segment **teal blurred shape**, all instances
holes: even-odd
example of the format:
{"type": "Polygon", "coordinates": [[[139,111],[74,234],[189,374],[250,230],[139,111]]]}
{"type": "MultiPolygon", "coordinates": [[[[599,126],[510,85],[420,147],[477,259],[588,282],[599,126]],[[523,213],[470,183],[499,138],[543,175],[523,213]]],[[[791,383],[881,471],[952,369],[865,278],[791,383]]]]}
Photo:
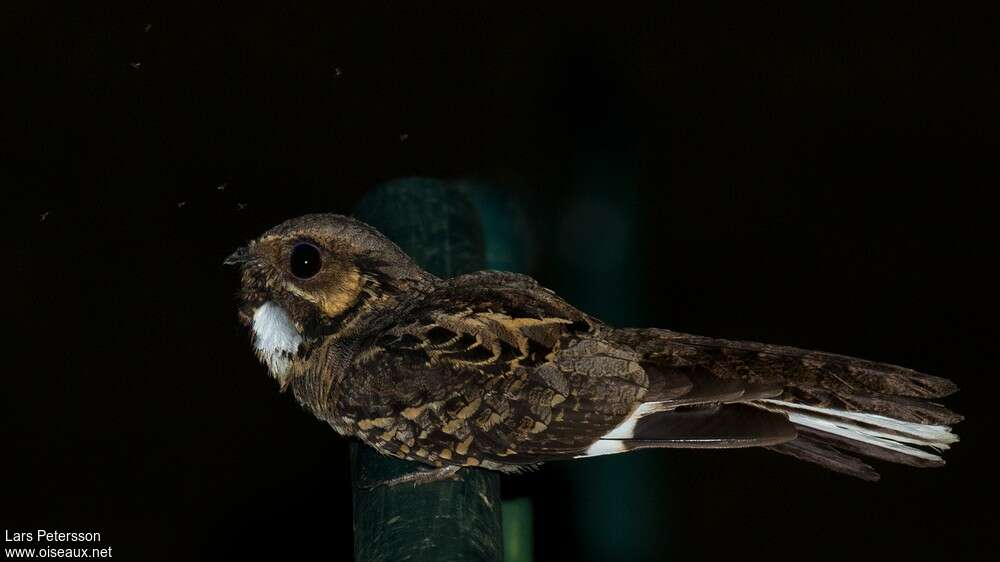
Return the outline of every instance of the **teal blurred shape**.
{"type": "Polygon", "coordinates": [[[503,502],[502,516],[504,543],[504,562],[531,562],[533,558],[533,508],[531,499],[527,497],[522,497],[503,502]]]}
{"type": "Polygon", "coordinates": [[[465,179],[455,182],[454,187],[467,196],[470,202],[478,211],[483,226],[486,267],[490,269],[526,273],[530,271],[533,255],[534,236],[528,219],[517,197],[509,190],[505,190],[488,182],[465,179]]]}
{"type": "MultiPolygon", "coordinates": [[[[642,325],[644,309],[640,281],[640,241],[637,228],[639,205],[636,190],[636,169],[633,162],[613,152],[595,152],[577,161],[575,191],[553,205],[563,210],[556,228],[557,260],[555,289],[572,304],[612,325],[621,326],[642,325]]],[[[669,477],[662,450],[574,461],[566,471],[572,484],[575,508],[574,513],[583,560],[604,562],[669,559],[669,477]]]]}

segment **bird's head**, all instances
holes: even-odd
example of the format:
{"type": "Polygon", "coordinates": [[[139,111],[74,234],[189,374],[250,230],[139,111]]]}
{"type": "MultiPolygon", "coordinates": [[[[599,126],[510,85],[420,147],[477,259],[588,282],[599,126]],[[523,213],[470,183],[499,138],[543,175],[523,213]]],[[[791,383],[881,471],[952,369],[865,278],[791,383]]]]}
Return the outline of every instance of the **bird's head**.
{"type": "Polygon", "coordinates": [[[239,317],[243,323],[252,328],[254,344],[257,354],[283,386],[293,365],[328,337],[345,337],[358,327],[354,321],[376,309],[395,304],[400,295],[431,278],[398,247],[373,228],[357,220],[335,214],[313,214],[287,221],[269,230],[229,256],[223,263],[240,266],[242,274],[239,317]]]}

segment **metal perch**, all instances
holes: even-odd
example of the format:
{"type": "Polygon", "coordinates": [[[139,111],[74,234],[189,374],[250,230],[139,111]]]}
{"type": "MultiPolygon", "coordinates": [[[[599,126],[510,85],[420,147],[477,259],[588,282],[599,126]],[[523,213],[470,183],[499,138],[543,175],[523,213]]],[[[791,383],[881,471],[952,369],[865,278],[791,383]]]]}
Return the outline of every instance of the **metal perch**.
{"type": "MultiPolygon", "coordinates": [[[[423,561],[468,561],[499,562],[503,559],[499,474],[471,467],[461,470],[454,479],[415,486],[409,484],[387,487],[378,483],[423,470],[422,465],[381,455],[370,448],[352,442],[351,457],[354,521],[354,555],[357,562],[418,560],[423,561]]],[[[355,209],[355,216],[377,228],[396,243],[428,271],[443,278],[484,269],[483,234],[477,211],[462,193],[430,180],[411,179],[392,183],[370,192],[355,209]]]]}

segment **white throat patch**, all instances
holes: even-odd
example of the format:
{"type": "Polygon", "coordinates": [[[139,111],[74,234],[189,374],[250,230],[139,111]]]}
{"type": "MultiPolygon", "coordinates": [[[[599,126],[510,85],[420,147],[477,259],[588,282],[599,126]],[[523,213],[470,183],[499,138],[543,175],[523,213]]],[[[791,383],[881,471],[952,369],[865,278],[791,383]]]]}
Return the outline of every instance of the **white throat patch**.
{"type": "Polygon", "coordinates": [[[269,369],[274,377],[282,380],[288,370],[292,360],[303,340],[285,310],[280,306],[268,300],[255,311],[253,318],[254,346],[259,358],[269,369]]]}

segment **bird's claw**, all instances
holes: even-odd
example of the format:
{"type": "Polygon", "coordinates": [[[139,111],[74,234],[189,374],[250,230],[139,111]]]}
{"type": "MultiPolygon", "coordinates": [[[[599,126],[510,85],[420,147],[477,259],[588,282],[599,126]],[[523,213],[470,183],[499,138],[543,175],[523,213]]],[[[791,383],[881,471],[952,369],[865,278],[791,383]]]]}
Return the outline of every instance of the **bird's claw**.
{"type": "Polygon", "coordinates": [[[389,479],[383,480],[379,480],[359,485],[360,488],[370,491],[382,486],[390,488],[403,484],[412,483],[414,487],[424,484],[447,480],[460,479],[458,473],[461,467],[455,466],[449,466],[440,468],[428,470],[420,470],[389,479]]]}

